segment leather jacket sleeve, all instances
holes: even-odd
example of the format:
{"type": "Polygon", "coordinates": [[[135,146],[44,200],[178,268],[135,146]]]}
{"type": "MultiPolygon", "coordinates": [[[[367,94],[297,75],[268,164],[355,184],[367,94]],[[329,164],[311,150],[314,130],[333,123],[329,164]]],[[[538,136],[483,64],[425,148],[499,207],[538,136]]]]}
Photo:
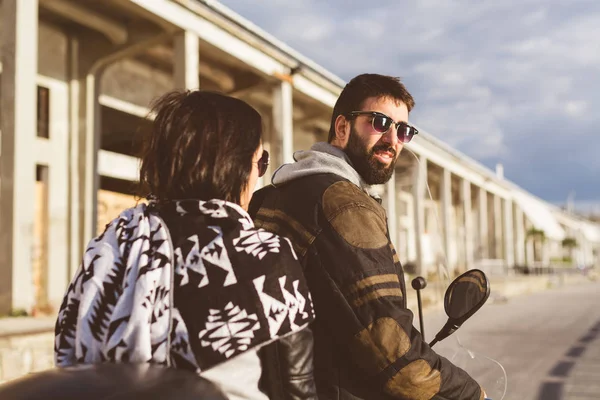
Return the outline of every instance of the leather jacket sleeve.
{"type": "Polygon", "coordinates": [[[328,331],[335,334],[338,351],[345,355],[348,365],[356,377],[365,377],[373,391],[381,391],[391,398],[400,399],[450,399],[479,400],[483,398],[479,385],[465,372],[432,350],[413,326],[413,314],[406,306],[406,291],[402,268],[395,250],[389,239],[385,212],[377,203],[364,195],[350,184],[342,182],[330,186],[324,195],[323,213],[328,223],[314,243],[318,257],[304,273],[312,284],[311,289],[317,310],[317,316],[328,331]]]}
{"type": "Polygon", "coordinates": [[[313,375],[313,335],[311,329],[307,327],[301,331],[284,337],[269,345],[264,347],[259,351],[263,371],[261,381],[261,389],[272,399],[301,400],[317,400],[317,393],[313,375]]]}

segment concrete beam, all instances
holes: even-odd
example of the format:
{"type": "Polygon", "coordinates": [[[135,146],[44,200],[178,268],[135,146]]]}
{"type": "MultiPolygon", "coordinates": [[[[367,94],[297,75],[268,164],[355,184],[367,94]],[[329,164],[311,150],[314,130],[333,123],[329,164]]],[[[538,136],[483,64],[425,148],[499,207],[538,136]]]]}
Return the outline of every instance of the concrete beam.
{"type": "Polygon", "coordinates": [[[293,75],[293,81],[294,87],[298,90],[304,93],[330,107],[333,108],[337,100],[338,95],[331,92],[315,84],[301,75],[293,75]]]}
{"type": "Polygon", "coordinates": [[[101,33],[113,43],[119,45],[124,44],[128,38],[128,32],[126,28],[118,22],[104,16],[80,5],[64,0],[41,0],[40,5],[44,8],[56,14],[101,33]]]}
{"type": "Polygon", "coordinates": [[[139,158],[104,150],[100,150],[98,156],[98,175],[135,182],[139,180],[139,170],[141,161],[139,158]]]}
{"type": "Polygon", "coordinates": [[[254,92],[259,92],[265,90],[272,90],[273,86],[272,83],[265,81],[259,81],[257,82],[250,82],[246,84],[236,87],[232,90],[227,92],[228,95],[234,97],[241,98],[245,96],[254,92]]]}
{"type": "Polygon", "coordinates": [[[199,38],[195,33],[188,31],[184,31],[176,36],[174,42],[175,53],[174,62],[174,81],[176,89],[180,89],[189,90],[198,89],[200,85],[199,80],[199,38]]]}
{"type": "Polygon", "coordinates": [[[503,187],[496,182],[481,175],[462,163],[454,157],[443,150],[436,147],[425,139],[421,138],[417,135],[411,142],[406,145],[407,149],[425,157],[433,163],[445,169],[447,169],[453,174],[459,177],[467,180],[491,193],[495,194],[503,198],[508,199],[513,198],[510,190],[503,187]]]}
{"type": "Polygon", "coordinates": [[[284,73],[286,69],[283,65],[272,58],[268,56],[249,44],[244,42],[228,32],[178,4],[170,0],[130,0],[130,2],[155,15],[160,19],[168,22],[174,26],[194,33],[203,40],[221,49],[227,49],[227,52],[252,67],[268,75],[274,75],[275,72],[284,73]]]}
{"type": "Polygon", "coordinates": [[[135,116],[139,118],[143,118],[154,119],[155,115],[151,113],[151,110],[147,107],[140,106],[111,96],[105,95],[99,95],[99,101],[100,105],[125,113],[135,116]]]}
{"type": "MultiPolygon", "coordinates": [[[[158,20],[166,21],[175,26],[194,33],[201,39],[214,46],[225,51],[255,70],[272,77],[285,75],[293,65],[285,65],[254,46],[240,39],[231,33],[171,0],[129,0],[130,2],[155,15],[158,20]]],[[[334,106],[337,95],[317,84],[296,73],[293,77],[293,84],[298,90],[330,107],[334,106]]]]}
{"type": "Polygon", "coordinates": [[[36,169],[35,160],[35,142],[37,135],[37,78],[38,52],[38,0],[3,0],[1,12],[2,26],[2,49],[1,53],[3,70],[1,78],[2,90],[0,102],[2,113],[0,143],[2,154],[0,158],[0,236],[0,313],[5,313],[17,309],[23,309],[30,312],[34,304],[34,297],[32,281],[32,257],[36,169]]]}
{"type": "MultiPolygon", "coordinates": [[[[209,81],[220,88],[218,89],[224,92],[230,92],[234,90],[236,85],[236,82],[232,75],[226,70],[212,65],[207,62],[201,62],[198,67],[201,81],[209,81]]],[[[144,55],[140,56],[140,59],[144,60],[149,57],[149,62],[155,65],[160,65],[160,68],[164,70],[171,70],[174,65],[175,53],[174,46],[156,46],[149,49],[144,55]]]]}

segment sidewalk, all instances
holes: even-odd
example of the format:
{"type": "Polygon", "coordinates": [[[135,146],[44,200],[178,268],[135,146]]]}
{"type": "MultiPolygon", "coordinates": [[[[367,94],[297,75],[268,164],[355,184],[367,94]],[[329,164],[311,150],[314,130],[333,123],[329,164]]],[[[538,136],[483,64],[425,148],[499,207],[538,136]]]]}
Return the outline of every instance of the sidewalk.
{"type": "MultiPolygon", "coordinates": [[[[580,274],[564,274],[562,275],[518,275],[510,277],[508,276],[495,276],[489,277],[491,293],[488,302],[502,302],[516,296],[524,295],[562,286],[589,282],[590,279],[580,274]]],[[[421,291],[422,302],[424,310],[443,308],[444,295],[447,288],[448,283],[444,282],[434,282],[428,284],[426,288],[421,291]]],[[[417,308],[417,301],[416,292],[411,286],[411,281],[406,281],[407,293],[407,302],[408,308],[416,312],[417,308]]]]}
{"type": "Polygon", "coordinates": [[[32,334],[53,332],[56,319],[55,317],[40,317],[36,318],[32,317],[9,317],[0,319],[0,340],[22,334],[32,334]]]}
{"type": "Polygon", "coordinates": [[[35,318],[22,317],[18,318],[0,318],[0,382],[16,378],[28,373],[48,369],[53,366],[54,326],[55,318],[35,318]]]}

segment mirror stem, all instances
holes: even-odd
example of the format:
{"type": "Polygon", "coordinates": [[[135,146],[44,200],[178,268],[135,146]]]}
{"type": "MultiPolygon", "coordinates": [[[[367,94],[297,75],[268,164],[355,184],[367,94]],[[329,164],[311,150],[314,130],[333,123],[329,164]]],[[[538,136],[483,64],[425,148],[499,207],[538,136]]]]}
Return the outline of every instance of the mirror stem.
{"type": "Polygon", "coordinates": [[[411,285],[417,292],[418,312],[419,312],[420,328],[421,335],[423,340],[425,340],[424,327],[423,313],[421,295],[420,291],[427,286],[427,282],[424,277],[418,276],[412,280],[411,285]]]}
{"type": "Polygon", "coordinates": [[[455,320],[449,319],[447,323],[444,326],[438,333],[429,345],[431,347],[438,342],[444,339],[453,333],[460,327],[461,323],[457,323],[457,321],[455,320]]]}
{"type": "Polygon", "coordinates": [[[425,340],[424,323],[423,313],[421,295],[421,291],[416,289],[417,295],[418,308],[419,314],[419,318],[421,334],[423,340],[425,340]]]}

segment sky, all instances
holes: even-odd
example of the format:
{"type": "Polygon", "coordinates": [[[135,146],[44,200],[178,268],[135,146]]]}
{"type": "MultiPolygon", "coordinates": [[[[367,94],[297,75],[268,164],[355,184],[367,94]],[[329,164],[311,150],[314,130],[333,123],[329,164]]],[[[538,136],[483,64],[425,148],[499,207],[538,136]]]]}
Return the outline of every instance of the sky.
{"type": "Polygon", "coordinates": [[[417,102],[409,118],[417,126],[492,169],[499,163],[503,163],[505,177],[534,194],[552,203],[563,204],[570,192],[574,192],[576,205],[583,210],[595,209],[600,212],[600,64],[600,0],[379,0],[373,1],[337,0],[221,0],[225,5],[346,81],[363,72],[381,73],[400,77],[417,102]]]}

